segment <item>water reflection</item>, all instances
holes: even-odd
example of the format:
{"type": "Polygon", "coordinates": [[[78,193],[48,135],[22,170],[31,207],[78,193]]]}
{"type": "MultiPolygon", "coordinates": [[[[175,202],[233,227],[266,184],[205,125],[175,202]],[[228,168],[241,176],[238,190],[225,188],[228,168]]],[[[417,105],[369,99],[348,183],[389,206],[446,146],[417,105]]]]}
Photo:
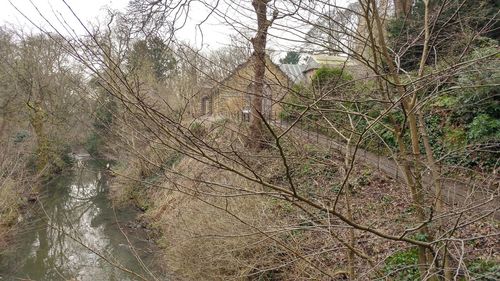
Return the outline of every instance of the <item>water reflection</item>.
{"type": "Polygon", "coordinates": [[[145,233],[126,233],[129,239],[143,261],[143,266],[135,257],[127,240],[120,230],[119,225],[124,225],[136,216],[136,210],[121,210],[115,213],[106,197],[107,178],[91,165],[85,165],[77,170],[73,175],[61,176],[46,186],[46,193],[41,200],[41,207],[37,208],[37,215],[24,229],[19,235],[17,244],[12,251],[1,255],[0,276],[5,280],[17,280],[13,278],[23,278],[35,280],[78,280],[82,281],[91,280],[142,280],[113,266],[110,262],[137,273],[149,280],[154,279],[145,268],[152,268],[153,260],[149,242],[145,240],[145,233]],[[98,255],[106,257],[107,261],[98,255]]]}

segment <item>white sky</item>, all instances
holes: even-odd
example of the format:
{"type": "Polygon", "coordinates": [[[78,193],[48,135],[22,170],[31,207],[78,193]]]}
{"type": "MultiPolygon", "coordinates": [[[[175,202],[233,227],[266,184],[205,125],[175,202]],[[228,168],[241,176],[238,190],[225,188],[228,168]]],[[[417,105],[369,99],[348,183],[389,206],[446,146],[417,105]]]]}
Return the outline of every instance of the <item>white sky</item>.
{"type": "MultiPolygon", "coordinates": [[[[191,8],[186,26],[176,34],[177,38],[200,47],[213,49],[230,44],[229,36],[247,28],[247,25],[253,25],[256,21],[250,19],[255,17],[250,0],[235,1],[231,0],[222,0],[217,13],[212,14],[202,27],[203,33],[203,47],[200,32],[196,27],[208,14],[208,9],[196,1],[191,8]]],[[[31,1],[37,6],[42,14],[48,18],[50,22],[57,23],[61,15],[77,33],[85,33],[83,28],[65,5],[63,0],[9,0],[32,21],[43,26],[48,27],[31,3],[31,1]]],[[[124,11],[130,0],[66,0],[78,16],[86,24],[97,21],[97,19],[105,16],[105,7],[109,8],[124,11]]],[[[269,38],[270,42],[269,48],[283,51],[300,48],[299,43],[288,41],[290,39],[298,39],[288,31],[293,30],[293,23],[283,19],[281,22],[277,22],[271,30],[269,38]],[[276,37],[284,37],[288,40],[277,39],[276,37]]],[[[26,30],[35,30],[27,19],[17,12],[8,0],[0,0],[0,25],[9,24],[22,27],[26,30]]],[[[338,4],[344,4],[349,0],[329,0],[338,4]]],[[[303,32],[308,30],[301,30],[302,26],[295,26],[296,30],[303,32]]]]}
{"type": "MultiPolygon", "coordinates": [[[[19,25],[29,29],[31,25],[28,20],[21,15],[12,5],[14,5],[27,16],[36,23],[39,24],[43,22],[43,20],[39,15],[29,0],[11,0],[12,4],[7,0],[0,0],[0,22],[3,24],[10,24],[19,25]]],[[[124,9],[129,1],[127,0],[67,0],[66,2],[72,7],[79,17],[87,21],[96,19],[98,16],[104,14],[103,8],[107,6],[114,9],[124,9]]],[[[35,5],[39,8],[40,12],[52,19],[54,19],[53,11],[63,14],[66,18],[70,18],[70,12],[62,0],[31,0],[35,5]]]]}
{"type": "MultiPolygon", "coordinates": [[[[30,22],[31,21],[46,28],[49,26],[33,6],[30,0],[11,0],[12,4],[7,0],[0,0],[0,25],[12,25],[16,27],[21,27],[25,30],[36,30],[30,22]],[[12,6],[14,5],[30,19],[28,20],[12,6]]],[[[65,0],[85,24],[87,24],[105,16],[106,8],[116,9],[123,12],[130,0],[65,0]]],[[[84,33],[84,29],[71,13],[62,0],[32,0],[42,14],[53,23],[59,22],[56,16],[62,14],[65,20],[80,34],[84,33]]],[[[214,16],[213,18],[203,24],[203,45],[212,49],[222,46],[228,43],[228,36],[235,33],[234,31],[218,21],[214,16]]],[[[177,36],[184,41],[188,41],[200,47],[201,43],[201,35],[199,31],[195,26],[208,15],[208,10],[200,5],[195,5],[190,13],[189,19],[182,31],[177,33],[177,36]]]]}

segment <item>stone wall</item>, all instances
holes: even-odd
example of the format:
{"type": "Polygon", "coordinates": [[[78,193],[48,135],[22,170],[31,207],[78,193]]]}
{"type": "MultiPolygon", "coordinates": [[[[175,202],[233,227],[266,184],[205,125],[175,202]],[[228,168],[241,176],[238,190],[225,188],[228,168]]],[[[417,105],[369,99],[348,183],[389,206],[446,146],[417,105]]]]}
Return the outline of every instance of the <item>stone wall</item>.
{"type": "MultiPolygon", "coordinates": [[[[249,86],[253,83],[254,71],[253,61],[249,61],[236,69],[234,73],[223,81],[218,87],[213,99],[213,114],[226,116],[234,118],[238,118],[242,115],[242,111],[248,107],[249,98],[248,93],[249,86]]],[[[282,109],[280,103],[292,85],[292,83],[284,73],[273,63],[268,59],[266,64],[267,68],[265,75],[266,83],[270,89],[271,95],[270,101],[271,103],[271,118],[278,117],[282,109]]]]}

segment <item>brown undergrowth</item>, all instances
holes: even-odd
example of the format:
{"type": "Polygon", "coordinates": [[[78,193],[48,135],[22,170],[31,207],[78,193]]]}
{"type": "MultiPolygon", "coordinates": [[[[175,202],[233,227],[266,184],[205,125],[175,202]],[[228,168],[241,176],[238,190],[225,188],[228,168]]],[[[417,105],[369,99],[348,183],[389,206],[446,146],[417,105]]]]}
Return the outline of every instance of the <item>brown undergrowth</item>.
{"type": "Polygon", "coordinates": [[[14,143],[7,139],[0,139],[0,250],[6,249],[9,243],[16,233],[16,227],[21,219],[23,211],[28,204],[28,200],[34,200],[38,191],[36,189],[37,176],[32,173],[28,168],[32,156],[31,152],[33,145],[32,141],[27,141],[19,143],[14,143]]]}
{"type": "Polygon", "coordinates": [[[11,234],[12,230],[12,226],[16,223],[19,216],[20,206],[21,205],[20,198],[16,191],[16,186],[15,182],[11,179],[4,180],[0,189],[0,198],[2,198],[0,201],[0,249],[4,249],[11,234]]]}
{"type": "MultiPolygon", "coordinates": [[[[143,147],[148,160],[131,157],[115,170],[118,175],[111,188],[115,202],[124,202],[131,199],[146,211],[144,216],[157,233],[166,268],[181,280],[327,280],[347,278],[348,261],[346,243],[349,239],[350,227],[338,218],[299,202],[258,182],[261,181],[285,188],[289,188],[289,181],[283,161],[275,146],[259,152],[249,152],[244,146],[241,136],[229,130],[224,131],[207,128],[204,139],[224,151],[231,151],[222,168],[201,158],[185,156],[171,150],[159,150],[153,146],[143,147]],[[245,162],[252,170],[245,169],[231,161],[235,148],[240,153],[237,159],[245,162]],[[248,180],[257,175],[259,180],[248,180]]],[[[414,217],[409,193],[403,185],[367,166],[356,165],[346,187],[351,191],[352,216],[355,222],[391,235],[400,235],[407,229],[418,225],[414,217]]],[[[326,149],[305,145],[287,138],[283,147],[288,160],[289,173],[299,195],[312,201],[328,205],[339,196],[338,211],[343,214],[347,211],[342,186],[342,155],[326,149]]],[[[417,266],[411,259],[400,261],[401,253],[410,253],[411,245],[381,238],[366,231],[354,230],[355,246],[365,257],[357,256],[354,263],[357,280],[411,280],[411,274],[418,274],[417,266]],[[394,261],[403,263],[401,267],[394,266],[394,261]],[[410,279],[397,279],[405,274],[410,279]]],[[[454,240],[449,243],[449,251],[466,265],[479,260],[498,263],[498,244],[496,240],[499,228],[495,221],[482,219],[454,230],[454,240]]],[[[440,225],[436,232],[437,236],[454,226],[456,217],[450,215],[439,219],[440,225]]],[[[474,214],[462,214],[461,220],[465,221],[464,216],[473,218],[474,214]]],[[[418,238],[416,230],[407,235],[418,238]]],[[[467,277],[468,273],[461,270],[458,275],[467,277]]]]}

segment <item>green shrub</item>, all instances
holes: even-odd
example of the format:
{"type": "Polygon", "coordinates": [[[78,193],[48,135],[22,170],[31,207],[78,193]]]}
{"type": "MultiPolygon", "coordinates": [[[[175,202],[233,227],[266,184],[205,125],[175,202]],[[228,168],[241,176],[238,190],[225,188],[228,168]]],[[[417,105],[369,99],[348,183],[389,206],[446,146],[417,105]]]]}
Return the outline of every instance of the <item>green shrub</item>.
{"type": "Polygon", "coordinates": [[[477,141],[500,140],[500,119],[494,118],[486,114],[480,114],[474,118],[472,122],[469,126],[468,139],[472,141],[477,141]]]}
{"type": "MultiPolygon", "coordinates": [[[[431,64],[436,61],[435,56],[442,58],[448,56],[449,59],[455,59],[466,48],[470,48],[469,34],[479,33],[487,37],[477,38],[472,42],[472,46],[484,46],[485,41],[495,41],[500,35],[500,21],[491,19],[496,19],[500,4],[498,0],[484,0],[464,1],[454,0],[450,1],[438,0],[431,1],[430,16],[435,22],[435,26],[446,26],[446,32],[430,32],[433,52],[430,53],[427,63],[431,64]],[[443,9],[438,9],[441,5],[443,9]]],[[[425,8],[422,0],[415,0],[410,12],[407,16],[398,17],[394,17],[388,21],[387,28],[388,43],[392,50],[400,50],[399,55],[399,62],[401,67],[408,71],[418,69],[423,50],[423,39],[420,33],[423,25],[425,8]],[[409,47],[408,42],[414,42],[409,47]]]]}
{"type": "Polygon", "coordinates": [[[500,263],[488,260],[477,260],[469,264],[468,269],[473,280],[484,281],[491,281],[500,280],[500,263]]]}
{"type": "Polygon", "coordinates": [[[419,271],[417,266],[418,262],[418,251],[415,247],[405,251],[401,251],[394,254],[387,258],[385,262],[384,271],[387,275],[399,281],[407,281],[420,280],[420,276],[419,271]]]}
{"type": "Polygon", "coordinates": [[[280,113],[280,118],[283,120],[289,121],[294,119],[298,117],[300,112],[305,108],[305,103],[302,99],[306,97],[310,96],[309,89],[302,85],[296,85],[293,86],[291,91],[286,96],[285,102],[283,105],[283,109],[280,113]]]}
{"type": "Polygon", "coordinates": [[[330,86],[333,85],[345,83],[344,82],[352,80],[352,75],[348,73],[345,69],[339,68],[331,68],[323,66],[317,70],[312,78],[311,84],[319,89],[330,86]]]}
{"type": "Polygon", "coordinates": [[[445,128],[444,142],[446,146],[447,147],[451,149],[460,149],[464,147],[467,143],[467,135],[463,128],[445,128]]]}

